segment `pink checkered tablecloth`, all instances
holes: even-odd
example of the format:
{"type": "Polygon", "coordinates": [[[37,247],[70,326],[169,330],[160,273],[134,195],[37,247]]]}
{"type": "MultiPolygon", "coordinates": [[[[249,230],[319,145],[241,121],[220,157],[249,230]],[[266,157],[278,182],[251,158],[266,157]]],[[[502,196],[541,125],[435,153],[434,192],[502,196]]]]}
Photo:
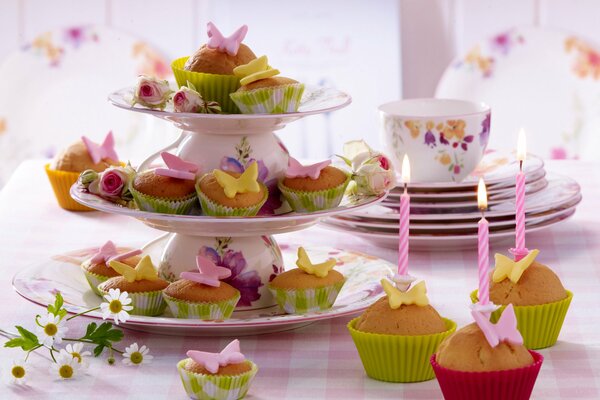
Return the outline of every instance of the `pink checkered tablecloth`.
{"type": "MultiPolygon", "coordinates": [[[[584,198],[573,218],[552,228],[528,235],[528,247],[541,249],[540,260],[552,267],[575,295],[557,346],[541,351],[545,360],[532,397],[542,399],[600,399],[600,334],[598,312],[600,293],[600,164],[574,161],[550,162],[546,169],[575,177],[582,186],[584,198]]],[[[31,161],[20,165],[0,195],[0,328],[10,329],[17,323],[33,329],[32,316],[44,310],[18,296],[11,288],[11,279],[16,271],[61,253],[97,245],[110,238],[122,245],[138,246],[156,237],[158,232],[133,219],[99,213],[69,213],[57,207],[44,173],[42,161],[31,161]]],[[[346,327],[349,317],[314,324],[293,331],[241,338],[242,351],[259,365],[260,370],[249,392],[248,399],[385,398],[435,399],[442,396],[435,380],[413,384],[392,384],[375,381],[367,378],[346,327]]],[[[0,348],[0,399],[182,399],[187,398],[175,367],[187,349],[219,349],[228,342],[229,338],[203,338],[154,335],[126,330],[125,343],[136,341],[150,346],[153,362],[140,368],[117,365],[111,367],[98,360],[92,360],[89,372],[72,381],[59,382],[47,374],[48,362],[38,356],[31,356],[33,367],[28,387],[18,387],[5,384],[4,379],[13,360],[21,352],[0,348]]],[[[454,319],[460,327],[469,321],[468,293],[477,286],[476,251],[410,253],[410,272],[427,280],[430,299],[442,315],[454,319]]],[[[366,252],[394,262],[397,256],[396,251],[377,248],[347,234],[317,228],[277,237],[281,244],[290,239],[308,244],[330,244],[337,247],[366,252]]]]}

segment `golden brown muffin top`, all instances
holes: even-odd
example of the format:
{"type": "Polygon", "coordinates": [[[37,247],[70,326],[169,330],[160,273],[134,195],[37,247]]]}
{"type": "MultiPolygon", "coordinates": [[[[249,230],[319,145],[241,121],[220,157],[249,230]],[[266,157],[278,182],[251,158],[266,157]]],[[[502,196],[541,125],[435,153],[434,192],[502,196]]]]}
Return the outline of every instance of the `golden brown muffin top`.
{"type": "Polygon", "coordinates": [[[194,72],[227,75],[233,75],[233,69],[238,66],[246,64],[257,58],[249,47],[242,43],[239,47],[237,54],[234,56],[229,55],[228,53],[207,47],[206,44],[202,45],[193,55],[189,57],[185,64],[183,69],[194,72]]]}
{"type": "Polygon", "coordinates": [[[392,309],[389,305],[388,297],[384,296],[368,308],[360,317],[356,324],[355,329],[364,332],[383,334],[408,336],[425,335],[440,333],[447,331],[448,329],[443,319],[432,306],[402,305],[396,309],[392,309]]]}
{"type": "Polygon", "coordinates": [[[86,147],[82,140],[78,140],[59,153],[52,162],[50,166],[50,169],[72,172],[83,172],[84,170],[91,169],[97,172],[101,172],[112,165],[119,165],[118,160],[104,159],[98,163],[94,163],[88,152],[86,147]]]}
{"type": "Polygon", "coordinates": [[[523,273],[519,281],[515,284],[507,278],[498,283],[491,281],[489,295],[492,302],[496,304],[506,305],[510,303],[516,306],[521,306],[538,305],[550,303],[562,300],[567,297],[567,293],[557,275],[548,267],[536,261],[534,261],[523,273]]]}
{"type": "MultiPolygon", "coordinates": [[[[104,262],[93,264],[90,258],[82,263],[82,267],[89,272],[93,273],[98,275],[112,277],[119,276],[121,275],[111,267],[104,262]]],[[[141,256],[134,256],[120,261],[134,268],[141,259],[141,256]]]]}
{"type": "Polygon", "coordinates": [[[107,292],[111,289],[120,289],[122,293],[124,291],[131,293],[136,293],[156,291],[165,289],[170,283],[161,279],[151,280],[145,279],[133,282],[129,282],[122,276],[117,276],[111,278],[99,285],[100,289],[107,292]]]}
{"type": "Polygon", "coordinates": [[[140,192],[148,195],[162,198],[177,199],[186,197],[195,192],[195,181],[175,178],[155,174],[153,171],[147,171],[135,176],[133,183],[133,187],[140,192]]]}
{"type": "Polygon", "coordinates": [[[325,190],[336,187],[344,183],[347,178],[347,174],[343,171],[335,167],[328,166],[321,170],[319,178],[315,179],[308,177],[288,178],[284,178],[283,185],[293,190],[304,191],[316,191],[325,190]]]}
{"type": "Polygon", "coordinates": [[[177,299],[192,302],[206,302],[210,303],[214,302],[218,302],[230,299],[238,295],[239,291],[232,286],[224,282],[220,282],[220,287],[215,287],[199,283],[185,279],[181,279],[172,283],[165,289],[164,293],[169,296],[177,299]]]}
{"type": "Polygon", "coordinates": [[[248,91],[261,88],[265,88],[285,85],[298,83],[298,81],[290,78],[276,76],[258,80],[242,86],[237,91],[248,91]]]}
{"type": "Polygon", "coordinates": [[[242,374],[247,372],[251,370],[253,365],[248,361],[244,361],[240,363],[233,364],[229,364],[225,366],[220,366],[216,374],[214,374],[205,369],[202,365],[196,362],[191,358],[187,360],[184,369],[190,372],[199,374],[212,375],[222,375],[233,376],[242,374]]]}
{"type": "Polygon", "coordinates": [[[502,342],[497,346],[492,348],[489,344],[484,335],[476,323],[472,323],[455,332],[444,340],[440,345],[436,354],[436,362],[443,367],[454,370],[476,372],[505,370],[524,367],[532,364],[534,360],[528,350],[522,345],[514,345],[507,342],[502,342]]]}
{"type": "MultiPolygon", "coordinates": [[[[233,208],[244,208],[256,205],[263,201],[265,194],[265,187],[260,184],[260,191],[256,193],[249,192],[245,193],[238,193],[232,198],[228,198],[225,194],[224,190],[220,185],[213,174],[211,173],[205,175],[200,179],[199,186],[200,190],[210,199],[218,204],[233,208]]],[[[238,177],[242,174],[225,171],[230,175],[236,177],[238,177]]]]}
{"type": "Polygon", "coordinates": [[[326,277],[321,278],[315,275],[310,274],[298,268],[295,268],[280,274],[273,279],[270,284],[274,287],[282,289],[301,289],[318,288],[333,285],[340,282],[343,282],[345,278],[340,272],[333,270],[329,271],[326,277]]]}

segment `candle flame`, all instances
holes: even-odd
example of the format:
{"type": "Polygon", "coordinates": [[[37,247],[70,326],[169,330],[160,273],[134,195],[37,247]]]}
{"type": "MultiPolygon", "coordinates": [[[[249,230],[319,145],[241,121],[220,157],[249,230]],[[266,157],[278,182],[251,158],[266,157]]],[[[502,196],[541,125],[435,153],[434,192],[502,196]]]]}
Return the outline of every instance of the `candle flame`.
{"type": "Polygon", "coordinates": [[[405,154],[403,158],[402,167],[401,177],[402,183],[410,183],[410,177],[411,173],[410,168],[410,164],[409,159],[407,154],[405,154]]]}
{"type": "Polygon", "coordinates": [[[526,139],[525,132],[523,128],[522,127],[519,131],[518,137],[517,150],[517,159],[522,162],[526,159],[526,139]]]}
{"type": "Polygon", "coordinates": [[[487,209],[488,204],[487,199],[487,192],[485,184],[482,177],[481,179],[480,177],[478,184],[478,188],[477,195],[478,209],[483,210],[487,209]]]}

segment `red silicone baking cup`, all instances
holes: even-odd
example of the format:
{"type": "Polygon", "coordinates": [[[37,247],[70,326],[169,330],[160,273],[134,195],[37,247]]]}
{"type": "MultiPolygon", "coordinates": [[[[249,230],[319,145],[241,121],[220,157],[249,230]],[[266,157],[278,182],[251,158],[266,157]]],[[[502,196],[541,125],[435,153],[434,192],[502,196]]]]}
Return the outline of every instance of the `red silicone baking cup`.
{"type": "Polygon", "coordinates": [[[441,366],[437,363],[435,353],[430,360],[445,400],[468,400],[472,399],[501,400],[507,399],[516,400],[526,400],[530,397],[543,361],[543,356],[539,353],[529,350],[534,360],[533,364],[525,367],[507,370],[484,372],[468,372],[449,369],[441,366]]]}

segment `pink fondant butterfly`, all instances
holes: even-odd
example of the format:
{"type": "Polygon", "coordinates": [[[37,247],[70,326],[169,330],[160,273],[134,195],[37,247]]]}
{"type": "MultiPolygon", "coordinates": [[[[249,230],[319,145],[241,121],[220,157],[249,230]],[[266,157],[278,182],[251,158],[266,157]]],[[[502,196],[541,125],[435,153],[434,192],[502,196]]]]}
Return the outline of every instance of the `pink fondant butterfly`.
{"type": "Polygon", "coordinates": [[[297,161],[297,160],[290,156],[288,163],[288,168],[285,173],[285,176],[289,178],[306,177],[313,179],[318,179],[322,170],[326,167],[331,164],[331,160],[327,160],[314,164],[304,166],[297,161]]]}
{"type": "Polygon", "coordinates": [[[519,345],[523,343],[523,338],[517,328],[517,322],[514,310],[513,305],[509,304],[505,309],[500,318],[496,324],[491,323],[485,313],[474,310],[471,313],[477,324],[485,336],[490,346],[495,347],[502,341],[507,341],[510,343],[519,345]]]}
{"type": "Polygon", "coordinates": [[[245,361],[245,356],[240,351],[239,340],[235,339],[230,343],[219,353],[201,352],[203,351],[190,350],[185,354],[199,364],[203,365],[208,371],[214,374],[218,372],[220,366],[225,366],[231,364],[235,364],[245,361]]]}
{"type": "Polygon", "coordinates": [[[85,145],[88,152],[94,163],[98,163],[104,159],[110,159],[114,161],[118,161],[118,156],[114,148],[114,139],[112,131],[110,131],[105,138],[101,146],[95,143],[85,136],[82,136],[81,138],[85,145]]]}
{"type": "Polygon", "coordinates": [[[228,37],[224,37],[222,34],[212,22],[207,23],[207,33],[209,38],[207,44],[209,48],[217,49],[222,52],[226,52],[232,56],[236,56],[240,45],[247,33],[248,27],[244,25],[237,29],[233,34],[228,37]]]}
{"type": "Polygon", "coordinates": [[[104,262],[104,263],[108,262],[110,258],[115,256],[118,254],[117,249],[113,242],[109,240],[105,244],[101,246],[98,250],[91,258],[92,264],[96,264],[104,262]]]}
{"type": "Polygon", "coordinates": [[[171,177],[181,179],[190,180],[194,180],[196,175],[195,174],[198,170],[198,166],[194,163],[185,161],[179,157],[174,155],[167,152],[162,152],[161,156],[168,168],[159,168],[155,169],[155,173],[158,175],[171,177]]]}
{"type": "Polygon", "coordinates": [[[198,255],[196,261],[199,272],[195,272],[187,271],[180,274],[181,278],[193,281],[199,283],[219,288],[221,279],[225,279],[231,276],[231,270],[227,268],[217,266],[213,261],[206,257],[198,255]]]}

